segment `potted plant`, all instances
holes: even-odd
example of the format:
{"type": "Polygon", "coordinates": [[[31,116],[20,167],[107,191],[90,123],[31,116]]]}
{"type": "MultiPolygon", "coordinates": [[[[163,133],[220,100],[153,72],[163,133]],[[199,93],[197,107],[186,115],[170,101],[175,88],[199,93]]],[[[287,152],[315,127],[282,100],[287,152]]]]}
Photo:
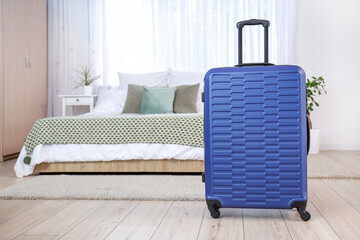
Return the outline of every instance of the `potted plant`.
{"type": "Polygon", "coordinates": [[[319,107],[319,103],[315,100],[315,96],[317,95],[321,95],[323,93],[327,94],[326,90],[325,89],[326,86],[323,77],[318,77],[318,78],[313,76],[310,81],[310,79],[306,79],[307,97],[307,115],[309,120],[310,130],[310,153],[319,153],[320,145],[320,129],[313,129],[310,114],[314,109],[315,107],[319,107]]]}
{"type": "Polygon", "coordinates": [[[92,83],[93,83],[98,79],[100,78],[100,75],[95,75],[92,71],[91,66],[81,66],[81,70],[74,70],[78,73],[79,77],[77,81],[75,83],[75,89],[83,86],[84,91],[84,95],[92,95],[93,91],[93,88],[92,83]]]}

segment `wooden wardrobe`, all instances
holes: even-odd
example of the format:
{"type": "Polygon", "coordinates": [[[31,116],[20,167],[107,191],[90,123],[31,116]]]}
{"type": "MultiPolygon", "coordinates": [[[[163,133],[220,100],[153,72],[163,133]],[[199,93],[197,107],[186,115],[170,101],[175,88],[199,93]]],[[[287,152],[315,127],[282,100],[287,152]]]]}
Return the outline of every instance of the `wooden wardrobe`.
{"type": "Polygon", "coordinates": [[[36,120],[40,118],[46,117],[47,67],[47,0],[0,0],[0,31],[1,35],[0,42],[0,148],[0,160],[8,159],[16,157],[24,144],[24,140],[28,134],[36,120]]]}

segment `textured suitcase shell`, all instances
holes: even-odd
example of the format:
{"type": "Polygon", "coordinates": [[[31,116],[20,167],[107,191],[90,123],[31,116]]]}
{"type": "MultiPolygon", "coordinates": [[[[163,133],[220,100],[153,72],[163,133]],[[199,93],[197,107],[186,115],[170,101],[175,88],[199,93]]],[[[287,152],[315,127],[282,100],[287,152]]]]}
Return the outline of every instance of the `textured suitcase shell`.
{"type": "Polygon", "coordinates": [[[205,111],[204,121],[205,127],[205,177],[206,197],[210,211],[211,204],[218,204],[217,208],[221,207],[238,208],[289,208],[301,206],[306,206],[307,196],[307,155],[306,96],[305,73],[299,66],[253,66],[251,67],[217,68],[209,70],[205,77],[204,97],[205,111]]]}

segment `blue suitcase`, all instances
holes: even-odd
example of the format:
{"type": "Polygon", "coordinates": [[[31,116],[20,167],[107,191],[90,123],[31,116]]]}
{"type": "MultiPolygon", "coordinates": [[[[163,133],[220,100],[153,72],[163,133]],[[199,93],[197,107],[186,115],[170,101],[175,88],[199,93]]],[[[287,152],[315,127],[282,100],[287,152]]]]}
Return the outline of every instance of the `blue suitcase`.
{"type": "Polygon", "coordinates": [[[310,220],[310,214],[306,211],[307,197],[307,156],[309,145],[309,128],[306,113],[306,96],[305,73],[300,67],[291,65],[275,66],[268,62],[268,29],[271,23],[266,20],[251,19],[237,23],[239,34],[239,64],[234,67],[216,68],[210,70],[206,73],[203,99],[205,106],[204,124],[205,130],[205,174],[202,179],[205,183],[207,205],[212,217],[217,219],[220,215],[219,208],[297,208],[302,220],[306,221],[310,220]],[[262,25],[264,29],[265,58],[263,63],[242,64],[242,28],[246,25],[262,25]]]}

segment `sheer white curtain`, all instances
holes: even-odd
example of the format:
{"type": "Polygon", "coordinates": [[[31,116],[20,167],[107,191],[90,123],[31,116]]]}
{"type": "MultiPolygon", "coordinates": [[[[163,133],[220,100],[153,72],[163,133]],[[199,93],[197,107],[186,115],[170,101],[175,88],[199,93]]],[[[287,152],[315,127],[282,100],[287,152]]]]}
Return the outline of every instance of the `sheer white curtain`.
{"type": "Polygon", "coordinates": [[[79,89],[74,91],[74,82],[77,76],[75,70],[79,70],[83,66],[90,64],[94,64],[91,57],[94,53],[94,45],[90,38],[90,33],[94,27],[90,25],[89,16],[89,0],[79,0],[75,1],[67,0],[48,0],[48,105],[48,116],[57,116],[61,115],[61,100],[57,94],[73,94],[82,91],[79,89]]]}
{"type": "MultiPolygon", "coordinates": [[[[173,68],[181,70],[199,70],[204,71],[215,66],[230,66],[237,63],[237,34],[236,23],[240,20],[255,18],[267,19],[271,21],[270,34],[270,60],[276,64],[292,62],[292,44],[295,25],[295,0],[227,0],[223,1],[211,0],[176,1],[170,0],[140,0],[126,1],[108,0],[104,5],[104,12],[106,25],[102,25],[103,35],[103,61],[99,62],[106,75],[103,80],[111,84],[117,84],[116,72],[120,71],[131,72],[141,72],[167,68],[173,68]]],[[[263,29],[259,26],[249,29],[247,26],[244,30],[244,60],[250,62],[263,61],[263,29]]]]}
{"type": "MultiPolygon", "coordinates": [[[[271,23],[270,32],[270,61],[277,64],[292,63],[293,59],[295,27],[295,0],[190,0],[186,1],[162,0],[98,0],[88,1],[84,0],[70,1],[48,0],[49,16],[49,116],[60,115],[60,102],[55,96],[59,93],[72,93],[71,83],[75,77],[73,69],[89,63],[102,77],[98,84],[103,85],[118,85],[117,72],[147,72],[171,68],[179,70],[204,71],[213,67],[226,66],[234,66],[237,62],[237,34],[236,23],[241,20],[256,18],[268,19],[271,23]]],[[[244,62],[261,62],[263,57],[263,29],[257,26],[252,28],[244,27],[244,62]]]]}

